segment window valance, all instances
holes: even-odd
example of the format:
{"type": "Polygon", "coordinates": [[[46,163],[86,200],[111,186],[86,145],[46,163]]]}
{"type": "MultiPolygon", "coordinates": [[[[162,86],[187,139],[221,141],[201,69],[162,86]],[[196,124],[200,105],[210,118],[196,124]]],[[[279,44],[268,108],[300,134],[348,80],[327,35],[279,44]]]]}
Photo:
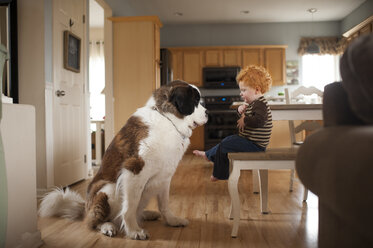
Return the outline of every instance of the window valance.
{"type": "Polygon", "coordinates": [[[335,55],[342,54],[344,50],[346,42],[344,38],[336,37],[302,37],[299,44],[298,53],[300,55],[310,54],[311,53],[307,52],[307,47],[313,42],[317,44],[319,46],[320,50],[319,55],[328,54],[335,55]]]}

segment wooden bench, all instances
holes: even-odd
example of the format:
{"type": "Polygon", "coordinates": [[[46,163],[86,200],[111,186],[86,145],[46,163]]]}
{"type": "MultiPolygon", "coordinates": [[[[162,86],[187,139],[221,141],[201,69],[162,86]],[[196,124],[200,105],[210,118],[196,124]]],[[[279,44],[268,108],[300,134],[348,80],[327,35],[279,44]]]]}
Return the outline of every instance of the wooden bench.
{"type": "Polygon", "coordinates": [[[231,237],[237,237],[240,217],[240,202],[237,184],[240,176],[241,170],[253,170],[253,181],[254,193],[256,187],[260,186],[260,200],[261,212],[264,214],[268,214],[268,170],[283,169],[295,169],[295,161],[298,148],[294,147],[290,148],[278,148],[268,149],[264,152],[254,152],[232,153],[228,153],[228,157],[230,162],[231,173],[228,182],[229,193],[231,198],[231,206],[229,218],[233,220],[233,227],[231,237]]]}

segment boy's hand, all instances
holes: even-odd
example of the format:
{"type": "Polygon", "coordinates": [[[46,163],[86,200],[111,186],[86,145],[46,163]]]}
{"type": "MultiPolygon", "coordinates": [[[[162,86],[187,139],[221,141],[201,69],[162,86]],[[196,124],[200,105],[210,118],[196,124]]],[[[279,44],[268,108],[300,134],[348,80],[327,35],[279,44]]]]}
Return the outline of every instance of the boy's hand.
{"type": "Polygon", "coordinates": [[[244,113],[247,107],[247,105],[245,104],[243,104],[239,106],[238,109],[239,114],[240,114],[244,113]]]}
{"type": "Polygon", "coordinates": [[[241,117],[237,122],[237,126],[239,130],[239,131],[243,131],[244,129],[245,124],[244,121],[245,115],[243,114],[242,113],[241,117]]]}

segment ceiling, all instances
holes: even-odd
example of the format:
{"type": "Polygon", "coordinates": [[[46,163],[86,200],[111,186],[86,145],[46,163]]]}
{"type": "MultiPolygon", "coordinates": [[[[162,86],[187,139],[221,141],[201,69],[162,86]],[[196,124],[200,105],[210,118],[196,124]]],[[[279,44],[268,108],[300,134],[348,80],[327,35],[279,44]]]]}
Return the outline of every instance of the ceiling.
{"type": "MultiPolygon", "coordinates": [[[[312,14],[306,11],[311,8],[316,8],[319,10],[313,16],[313,21],[340,21],[361,5],[366,0],[127,0],[127,5],[123,6],[123,0],[111,0],[107,3],[114,9],[114,14],[123,11],[129,6],[134,13],[139,16],[154,15],[158,16],[163,24],[191,24],[234,23],[254,23],[277,22],[307,22],[312,21],[312,14]],[[250,11],[246,14],[242,11],[250,11]],[[174,14],[181,13],[181,15],[174,14]]],[[[93,0],[89,0],[95,4],[90,4],[90,15],[94,17],[94,22],[100,21],[100,18],[95,17],[96,14],[100,15],[100,10],[97,9],[98,4],[93,0]]],[[[99,23],[94,25],[100,25],[99,23]]]]}

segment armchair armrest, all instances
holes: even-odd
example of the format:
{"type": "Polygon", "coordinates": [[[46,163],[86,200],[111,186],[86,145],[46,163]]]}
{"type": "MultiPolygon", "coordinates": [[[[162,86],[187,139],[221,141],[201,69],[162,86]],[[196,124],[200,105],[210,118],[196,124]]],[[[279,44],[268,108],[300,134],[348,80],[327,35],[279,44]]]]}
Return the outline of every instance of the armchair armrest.
{"type": "Polygon", "coordinates": [[[322,203],[352,227],[373,243],[372,228],[373,210],[373,152],[372,148],[373,140],[373,126],[336,126],[323,128],[308,137],[298,151],[296,162],[296,168],[299,176],[304,185],[317,195],[322,203]]]}

